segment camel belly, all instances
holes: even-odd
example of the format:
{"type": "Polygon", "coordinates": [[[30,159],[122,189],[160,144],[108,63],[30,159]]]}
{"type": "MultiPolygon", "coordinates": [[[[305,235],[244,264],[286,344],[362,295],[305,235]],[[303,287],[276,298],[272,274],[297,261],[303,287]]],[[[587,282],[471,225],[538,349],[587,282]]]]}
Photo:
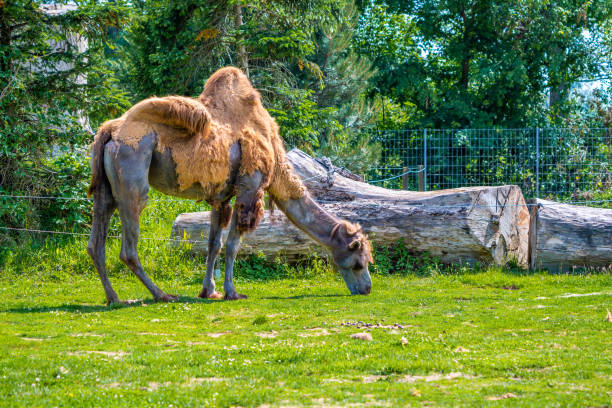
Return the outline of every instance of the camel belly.
{"type": "Polygon", "coordinates": [[[195,183],[185,189],[181,190],[176,169],[176,164],[173,159],[171,150],[167,147],[162,153],[156,149],[153,152],[148,178],[150,186],[165,194],[188,199],[199,200],[204,200],[211,202],[225,201],[233,195],[233,185],[239,169],[241,155],[239,143],[236,143],[230,147],[230,175],[224,186],[220,193],[216,194],[210,192],[220,190],[212,185],[208,188],[203,187],[200,183],[195,183]]]}

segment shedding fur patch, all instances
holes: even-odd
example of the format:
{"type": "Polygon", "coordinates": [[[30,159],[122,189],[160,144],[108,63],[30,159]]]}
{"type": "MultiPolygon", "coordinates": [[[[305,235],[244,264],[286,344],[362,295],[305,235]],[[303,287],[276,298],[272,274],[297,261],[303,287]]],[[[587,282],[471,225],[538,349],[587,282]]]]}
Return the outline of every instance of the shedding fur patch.
{"type": "Polygon", "coordinates": [[[238,231],[242,233],[247,233],[253,231],[258,225],[264,215],[264,203],[263,198],[264,194],[262,189],[260,189],[253,195],[253,199],[249,202],[245,203],[241,202],[236,204],[238,208],[237,227],[238,231]]]}
{"type": "Polygon", "coordinates": [[[220,224],[222,229],[226,228],[229,224],[231,220],[232,214],[233,213],[232,206],[228,203],[230,202],[226,202],[222,204],[221,209],[220,220],[220,224]]]}
{"type": "Polygon", "coordinates": [[[230,172],[229,149],[234,143],[239,142],[242,150],[240,173],[250,175],[259,170],[267,181],[261,187],[268,190],[278,200],[298,199],[304,196],[306,190],[302,182],[295,174],[287,158],[282,139],[279,134],[279,127],[263,106],[259,92],[253,87],[246,76],[237,68],[227,67],[219,70],[210,77],[198,99],[179,96],[153,97],[137,103],[120,118],[103,124],[112,132],[112,139],[136,148],[141,139],[148,134],[155,133],[158,138],[157,149],[161,152],[170,148],[174,160],[180,189],[184,190],[196,183],[200,184],[208,198],[212,198],[222,190],[230,172]]]}

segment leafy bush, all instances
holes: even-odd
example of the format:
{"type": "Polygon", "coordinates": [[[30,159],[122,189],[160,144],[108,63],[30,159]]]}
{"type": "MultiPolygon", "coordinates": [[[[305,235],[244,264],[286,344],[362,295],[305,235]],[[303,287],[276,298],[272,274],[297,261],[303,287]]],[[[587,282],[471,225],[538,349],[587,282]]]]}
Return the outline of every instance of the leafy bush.
{"type": "Polygon", "coordinates": [[[85,194],[89,180],[90,172],[89,160],[84,152],[77,152],[73,151],[41,162],[37,169],[28,169],[33,172],[38,171],[41,177],[35,189],[3,191],[3,194],[27,197],[31,195],[52,198],[0,198],[0,220],[3,225],[20,228],[35,228],[50,229],[60,231],[82,231],[89,225],[92,205],[90,201],[85,199],[85,194]]]}

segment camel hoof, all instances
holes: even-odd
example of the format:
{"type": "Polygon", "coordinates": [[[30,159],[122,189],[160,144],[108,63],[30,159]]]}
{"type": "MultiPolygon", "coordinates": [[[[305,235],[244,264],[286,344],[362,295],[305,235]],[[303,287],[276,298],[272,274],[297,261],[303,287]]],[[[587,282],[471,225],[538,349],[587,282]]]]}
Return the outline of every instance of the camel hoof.
{"type": "Polygon", "coordinates": [[[248,296],[244,295],[245,294],[234,293],[232,294],[225,294],[224,299],[227,300],[233,300],[248,299],[248,296]]]}
{"type": "Polygon", "coordinates": [[[214,291],[211,292],[213,293],[209,293],[207,290],[203,289],[198,296],[199,298],[208,299],[219,299],[223,298],[223,295],[221,293],[214,291]]]}
{"type": "Polygon", "coordinates": [[[164,294],[154,300],[157,302],[171,302],[176,301],[179,299],[178,296],[174,295],[164,294]]]}

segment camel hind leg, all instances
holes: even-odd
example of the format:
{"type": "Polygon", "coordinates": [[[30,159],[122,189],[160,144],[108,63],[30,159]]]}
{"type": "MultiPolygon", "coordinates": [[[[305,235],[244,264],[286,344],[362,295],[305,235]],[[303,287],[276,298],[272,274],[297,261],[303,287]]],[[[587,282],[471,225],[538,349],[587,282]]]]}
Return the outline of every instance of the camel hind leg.
{"type": "Polygon", "coordinates": [[[105,265],[105,244],[111,217],[116,208],[116,203],[112,195],[110,185],[105,178],[97,187],[94,193],[94,206],[91,235],[88,243],[87,250],[97,270],[105,292],[107,304],[116,303],[119,299],[108,278],[105,265]]]}
{"type": "Polygon", "coordinates": [[[113,195],[117,203],[122,226],[122,242],[120,254],[120,258],[140,280],[151,293],[156,301],[167,301],[176,300],[175,296],[168,295],[155,285],[145,272],[141,264],[137,251],[137,247],[139,232],[139,217],[147,202],[149,186],[148,179],[149,168],[153,151],[155,147],[155,135],[151,134],[140,140],[137,150],[120,142],[110,142],[106,145],[104,158],[105,170],[112,187],[113,195]]]}

